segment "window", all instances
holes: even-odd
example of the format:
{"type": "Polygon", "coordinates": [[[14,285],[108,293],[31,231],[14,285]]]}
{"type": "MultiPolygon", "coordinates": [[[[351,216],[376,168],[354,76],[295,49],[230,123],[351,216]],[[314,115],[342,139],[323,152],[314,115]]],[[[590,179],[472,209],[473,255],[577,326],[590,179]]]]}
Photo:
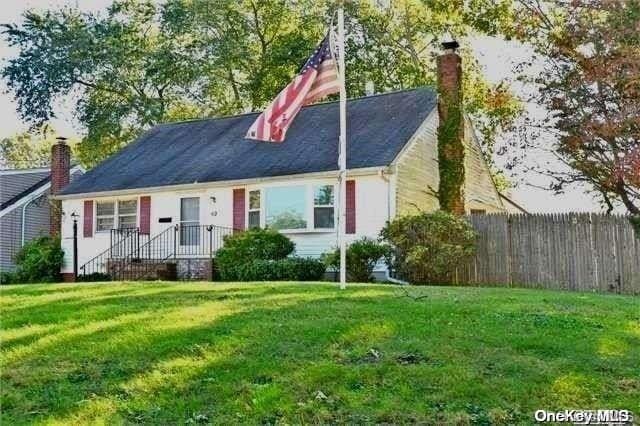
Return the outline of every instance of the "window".
{"type": "Polygon", "coordinates": [[[260,228],[260,222],[261,194],[260,190],[254,190],[249,192],[249,201],[248,220],[248,224],[249,228],[260,228]]]}
{"type": "Polygon", "coordinates": [[[190,198],[181,198],[180,211],[180,246],[189,246],[198,245],[200,241],[199,210],[199,197],[192,197],[190,198]]]}
{"type": "Polygon", "coordinates": [[[113,229],[127,229],[136,228],[137,224],[137,199],[125,200],[102,202],[96,202],[96,232],[104,232],[113,229]]]}
{"type": "Polygon", "coordinates": [[[118,228],[122,229],[127,228],[136,228],[137,224],[137,200],[122,200],[118,201],[118,228]]]}
{"type": "Polygon", "coordinates": [[[101,232],[108,231],[115,228],[115,202],[96,202],[96,232],[101,232]]]}
{"type": "Polygon", "coordinates": [[[271,228],[280,230],[283,229],[303,229],[307,228],[307,197],[307,186],[290,186],[288,187],[273,187],[265,189],[265,207],[266,225],[271,228]]]}
{"type": "Polygon", "coordinates": [[[314,228],[334,228],[334,189],[333,185],[314,186],[314,228]]]}

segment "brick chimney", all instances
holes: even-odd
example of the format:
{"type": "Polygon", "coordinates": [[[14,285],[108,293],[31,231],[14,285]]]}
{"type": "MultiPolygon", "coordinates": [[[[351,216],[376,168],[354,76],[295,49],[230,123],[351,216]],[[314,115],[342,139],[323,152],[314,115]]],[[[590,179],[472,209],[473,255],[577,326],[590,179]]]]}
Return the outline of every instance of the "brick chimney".
{"type": "Polygon", "coordinates": [[[465,171],[464,164],[464,118],[462,106],[463,102],[461,58],[457,52],[459,44],[454,40],[442,42],[444,52],[437,58],[437,78],[439,122],[438,131],[438,146],[439,174],[440,180],[438,194],[441,209],[457,215],[465,215],[464,194],[465,171]]]}
{"type": "MultiPolygon", "coordinates": [[[[52,147],[51,154],[51,188],[50,192],[53,196],[57,194],[70,182],[70,171],[71,151],[70,147],[66,143],[66,138],[59,137],[57,143],[52,147]]],[[[60,200],[51,200],[50,217],[50,236],[59,236],[61,229],[61,218],[62,212],[60,200]]]]}

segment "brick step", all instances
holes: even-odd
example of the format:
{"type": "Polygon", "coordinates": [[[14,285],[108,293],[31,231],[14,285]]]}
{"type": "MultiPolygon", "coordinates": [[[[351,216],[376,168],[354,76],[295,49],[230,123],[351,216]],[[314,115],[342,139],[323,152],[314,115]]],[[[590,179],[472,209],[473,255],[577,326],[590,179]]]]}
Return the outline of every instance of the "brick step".
{"type": "Polygon", "coordinates": [[[160,279],[167,280],[175,280],[177,267],[175,261],[149,260],[124,261],[119,259],[113,259],[108,262],[107,268],[111,276],[116,279],[133,280],[156,280],[160,279]]]}
{"type": "Polygon", "coordinates": [[[133,280],[174,280],[178,279],[195,280],[212,280],[212,266],[211,259],[183,258],[162,260],[154,259],[121,259],[115,258],[107,261],[107,270],[112,279],[133,280]]]}

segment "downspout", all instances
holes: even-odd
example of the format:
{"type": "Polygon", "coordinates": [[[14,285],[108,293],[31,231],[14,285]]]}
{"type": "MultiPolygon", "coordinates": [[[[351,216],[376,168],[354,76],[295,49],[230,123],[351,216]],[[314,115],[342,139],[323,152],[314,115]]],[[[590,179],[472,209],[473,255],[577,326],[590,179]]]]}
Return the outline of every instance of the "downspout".
{"type": "Polygon", "coordinates": [[[24,204],[22,209],[21,230],[21,247],[24,247],[25,241],[25,232],[26,214],[26,210],[27,206],[35,200],[39,198],[40,197],[34,197],[28,201],[24,204]]]}
{"type": "Polygon", "coordinates": [[[391,219],[390,209],[391,203],[391,195],[390,178],[386,175],[384,170],[380,169],[378,172],[379,177],[386,182],[387,190],[387,221],[388,223],[391,219]]]}
{"type": "MultiPolygon", "coordinates": [[[[387,222],[391,221],[391,191],[390,178],[385,174],[384,170],[379,170],[379,174],[380,178],[386,182],[387,190],[387,222]]],[[[389,268],[385,268],[385,280],[392,283],[396,284],[405,285],[409,284],[408,282],[391,277],[389,273],[389,268]]]]}
{"type": "Polygon", "coordinates": [[[387,268],[385,271],[385,279],[390,282],[395,284],[404,285],[409,285],[409,283],[408,282],[391,277],[389,273],[389,269],[387,268]]]}

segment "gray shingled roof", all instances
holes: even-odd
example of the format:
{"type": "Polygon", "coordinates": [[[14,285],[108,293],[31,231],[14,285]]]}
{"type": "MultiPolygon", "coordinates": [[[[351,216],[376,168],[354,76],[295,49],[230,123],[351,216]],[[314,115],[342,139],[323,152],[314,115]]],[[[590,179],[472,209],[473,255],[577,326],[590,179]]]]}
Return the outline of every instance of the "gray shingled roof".
{"type": "MultiPolygon", "coordinates": [[[[337,170],[339,112],[337,101],[303,107],[289,130],[285,141],[281,144],[258,142],[244,138],[247,130],[256,118],[258,113],[159,125],[149,130],[138,139],[91,170],[66,187],[61,194],[73,194],[207,182],[278,176],[337,170]]],[[[421,88],[348,100],[347,112],[348,169],[383,166],[390,164],[436,105],[436,94],[432,88],[421,88]]]]}
{"type": "Polygon", "coordinates": [[[26,169],[22,170],[16,170],[9,174],[0,173],[0,209],[3,209],[38,188],[42,185],[47,183],[49,179],[49,170],[43,169],[26,169]]]}

